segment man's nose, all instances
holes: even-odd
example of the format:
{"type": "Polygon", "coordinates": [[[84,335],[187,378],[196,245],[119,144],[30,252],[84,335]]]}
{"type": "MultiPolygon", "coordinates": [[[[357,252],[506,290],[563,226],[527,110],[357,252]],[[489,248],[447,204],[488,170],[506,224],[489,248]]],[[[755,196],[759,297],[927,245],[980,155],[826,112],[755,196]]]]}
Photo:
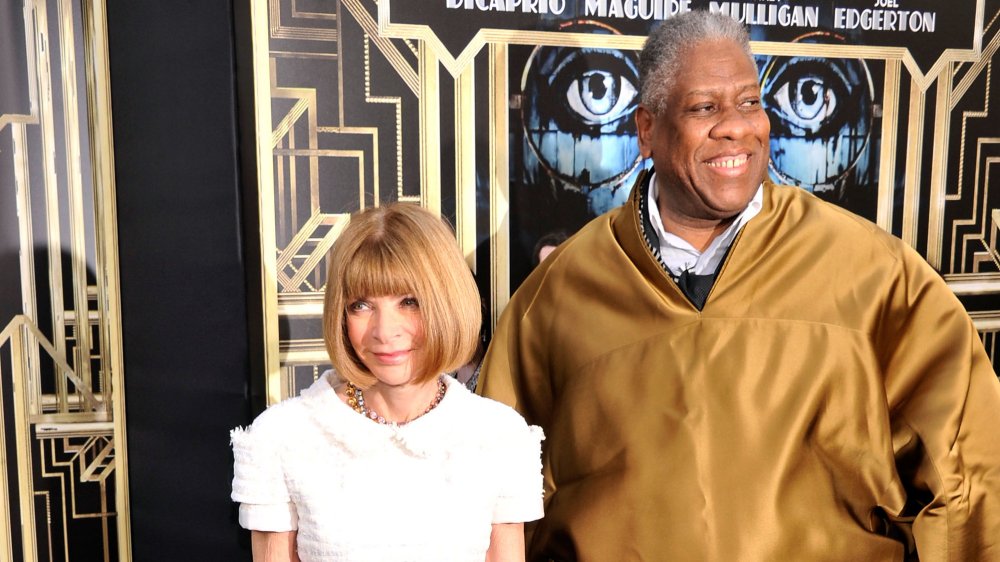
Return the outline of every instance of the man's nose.
{"type": "Polygon", "coordinates": [[[741,111],[739,107],[732,106],[721,109],[720,118],[711,131],[713,137],[718,138],[738,139],[753,134],[755,125],[750,116],[741,111]]]}

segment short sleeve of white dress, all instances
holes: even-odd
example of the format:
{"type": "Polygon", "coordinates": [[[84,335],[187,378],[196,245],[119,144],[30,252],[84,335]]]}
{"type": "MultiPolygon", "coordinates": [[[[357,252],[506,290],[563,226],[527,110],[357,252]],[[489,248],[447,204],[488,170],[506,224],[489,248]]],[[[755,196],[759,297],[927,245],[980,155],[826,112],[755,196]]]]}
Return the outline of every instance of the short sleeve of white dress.
{"type": "Polygon", "coordinates": [[[499,473],[501,479],[498,498],[494,508],[493,523],[515,523],[533,521],[543,517],[543,489],[541,455],[541,443],[544,437],[542,429],[536,426],[527,426],[521,417],[511,410],[512,414],[518,418],[505,438],[500,441],[498,464],[502,467],[499,473]]]}
{"type": "Polygon", "coordinates": [[[247,429],[238,428],[231,431],[231,440],[234,456],[234,477],[232,485],[232,500],[240,503],[239,520],[241,526],[251,530],[280,532],[296,530],[298,525],[297,511],[291,500],[285,479],[281,451],[281,412],[272,410],[282,410],[277,406],[266,411],[247,429]]]}

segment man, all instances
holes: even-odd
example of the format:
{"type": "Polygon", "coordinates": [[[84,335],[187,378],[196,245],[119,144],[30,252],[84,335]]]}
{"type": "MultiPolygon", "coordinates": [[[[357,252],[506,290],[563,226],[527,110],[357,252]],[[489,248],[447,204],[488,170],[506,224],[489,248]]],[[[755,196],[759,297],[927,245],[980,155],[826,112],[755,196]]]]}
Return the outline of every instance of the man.
{"type": "Polygon", "coordinates": [[[654,173],[640,177],[627,204],[593,221],[558,249],[522,284],[502,316],[485,363],[480,391],[512,405],[545,431],[546,514],[529,539],[529,560],[720,560],[731,561],[840,560],[1000,560],[1000,404],[1000,386],[970,319],[944,282],[913,250],[870,223],[797,189],[765,182],[770,128],[761,106],[757,72],[744,28],[725,16],[694,12],[669,20],[650,36],[640,57],[640,104],[636,114],[641,152],[654,162],[654,173]]]}

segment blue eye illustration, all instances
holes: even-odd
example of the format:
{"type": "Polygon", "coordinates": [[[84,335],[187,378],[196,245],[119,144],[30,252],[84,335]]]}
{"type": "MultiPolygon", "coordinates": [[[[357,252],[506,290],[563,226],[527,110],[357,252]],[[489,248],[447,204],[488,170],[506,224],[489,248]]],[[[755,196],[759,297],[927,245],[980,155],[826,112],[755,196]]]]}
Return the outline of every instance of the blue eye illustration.
{"type": "Polygon", "coordinates": [[[849,117],[849,103],[856,100],[852,90],[861,87],[851,83],[838,63],[842,61],[793,58],[786,61],[776,72],[764,96],[766,106],[772,119],[772,127],[777,127],[778,132],[803,137],[812,137],[838,130],[849,117]]]}
{"type": "MultiPolygon", "coordinates": [[[[521,86],[521,116],[526,152],[533,162],[526,161],[525,166],[529,170],[534,162],[562,188],[586,195],[591,212],[596,215],[622,203],[627,197],[626,181],[637,171],[642,161],[638,148],[636,131],[633,116],[638,103],[638,70],[636,52],[611,49],[539,46],[533,50],[524,69],[521,86]]],[[[572,31],[608,33],[608,30],[591,23],[575,23],[572,31]]]]}
{"type": "MultiPolygon", "coordinates": [[[[800,187],[835,200],[843,200],[847,179],[859,166],[870,169],[874,106],[871,74],[865,61],[858,59],[832,59],[803,56],[765,58],[762,75],[762,97],[771,125],[771,149],[770,174],[775,181],[800,187]]],[[[820,32],[799,39],[809,42],[828,42],[840,40],[835,36],[820,32]]]]}
{"type": "Polygon", "coordinates": [[[583,72],[579,77],[573,79],[566,91],[566,100],[571,110],[575,112],[583,123],[593,126],[603,126],[621,119],[631,114],[634,109],[634,101],[638,91],[628,77],[623,76],[612,70],[595,69],[583,72]]]}

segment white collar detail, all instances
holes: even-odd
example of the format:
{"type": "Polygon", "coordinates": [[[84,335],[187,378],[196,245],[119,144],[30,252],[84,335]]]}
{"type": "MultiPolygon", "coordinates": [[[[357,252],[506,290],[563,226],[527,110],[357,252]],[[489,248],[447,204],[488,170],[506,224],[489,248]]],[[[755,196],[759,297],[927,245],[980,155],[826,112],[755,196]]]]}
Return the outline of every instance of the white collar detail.
{"type": "Polygon", "coordinates": [[[656,176],[654,171],[651,177],[647,203],[649,211],[650,222],[659,240],[660,257],[672,276],[676,277],[688,269],[692,274],[703,275],[714,273],[718,268],[736,236],[742,227],[761,211],[763,198],[763,185],[759,186],[750,202],[726,230],[716,237],[703,252],[699,252],[690,243],[665,230],[658,208],[658,190],[656,186],[656,176]]]}

